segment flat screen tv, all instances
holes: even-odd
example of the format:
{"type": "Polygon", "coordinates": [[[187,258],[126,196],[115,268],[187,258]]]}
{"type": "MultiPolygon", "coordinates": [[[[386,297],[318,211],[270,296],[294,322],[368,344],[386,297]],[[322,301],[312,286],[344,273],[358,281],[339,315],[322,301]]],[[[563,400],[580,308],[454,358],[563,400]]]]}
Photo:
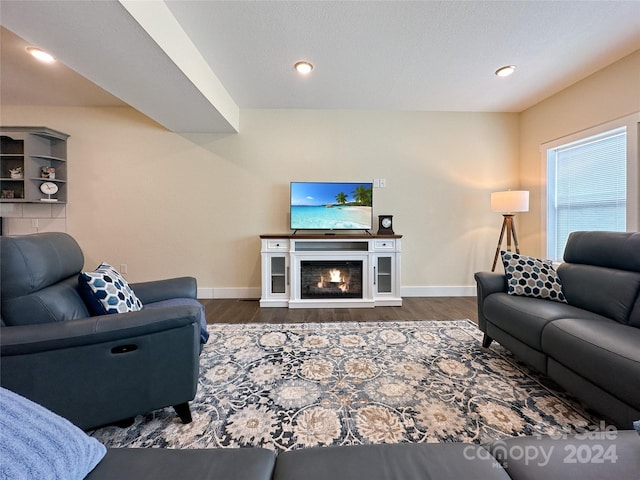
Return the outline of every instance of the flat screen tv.
{"type": "Polygon", "coordinates": [[[291,182],[290,189],[290,229],[295,230],[368,230],[372,229],[373,215],[372,201],[373,191],[373,184],[369,182],[291,182]]]}

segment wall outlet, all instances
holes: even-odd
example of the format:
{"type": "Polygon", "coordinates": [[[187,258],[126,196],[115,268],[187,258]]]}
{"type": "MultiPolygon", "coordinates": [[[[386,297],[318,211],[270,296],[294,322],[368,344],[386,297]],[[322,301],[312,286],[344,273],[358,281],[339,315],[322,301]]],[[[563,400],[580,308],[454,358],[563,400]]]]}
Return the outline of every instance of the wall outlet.
{"type": "Polygon", "coordinates": [[[381,188],[385,188],[386,186],[386,179],[379,179],[379,187],[381,188]]]}
{"type": "Polygon", "coordinates": [[[121,264],[120,265],[120,273],[123,274],[127,274],[128,272],[128,268],[127,264],[123,263],[121,264]]]}

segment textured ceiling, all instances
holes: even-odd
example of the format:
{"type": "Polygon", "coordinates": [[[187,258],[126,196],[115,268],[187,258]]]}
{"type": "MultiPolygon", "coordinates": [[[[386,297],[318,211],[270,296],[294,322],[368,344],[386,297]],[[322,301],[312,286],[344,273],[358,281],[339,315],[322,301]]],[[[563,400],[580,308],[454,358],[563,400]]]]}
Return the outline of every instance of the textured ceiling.
{"type": "Polygon", "coordinates": [[[142,2],[129,0],[27,1],[0,0],[0,23],[12,32],[3,32],[0,77],[0,102],[7,104],[129,104],[172,130],[184,132],[237,131],[240,108],[289,108],[514,112],[525,109],[640,48],[640,1],[225,1],[159,0],[142,2]],[[25,65],[33,60],[21,54],[27,42],[47,49],[63,63],[55,70],[25,65]],[[293,70],[293,64],[302,58],[316,65],[310,77],[300,77],[293,70]],[[516,74],[500,80],[492,73],[504,64],[517,64],[516,74]]]}
{"type": "Polygon", "coordinates": [[[313,2],[203,2],[168,0],[167,5],[241,108],[324,108],[467,111],[520,111],[640,47],[640,2],[600,2],[455,1],[313,2]],[[302,58],[316,65],[311,77],[303,80],[293,75],[292,64],[302,58]],[[497,79],[493,71],[506,64],[518,65],[517,73],[509,79],[497,79]]]}

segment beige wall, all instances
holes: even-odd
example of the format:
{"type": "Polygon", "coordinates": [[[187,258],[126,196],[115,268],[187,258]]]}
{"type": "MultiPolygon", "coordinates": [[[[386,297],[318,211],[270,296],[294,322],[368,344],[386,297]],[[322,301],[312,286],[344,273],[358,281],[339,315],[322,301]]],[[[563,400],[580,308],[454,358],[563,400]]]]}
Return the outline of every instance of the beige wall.
{"type": "Polygon", "coordinates": [[[520,165],[521,187],[530,190],[530,213],[520,214],[518,220],[518,231],[522,252],[537,256],[545,254],[542,243],[546,241],[543,208],[543,195],[545,184],[544,168],[540,146],[545,143],[640,111],[640,50],[577,83],[520,114],[520,165]]]}
{"type": "Polygon", "coordinates": [[[67,206],[67,231],[77,239],[85,251],[87,269],[105,260],[117,267],[126,262],[130,282],[180,275],[196,275],[203,296],[258,297],[260,280],[259,234],[288,232],[288,187],[291,180],[340,181],[387,179],[387,188],[374,190],[374,214],[394,214],[395,232],[404,235],[402,287],[404,295],[473,294],[473,272],[490,268],[502,217],[489,210],[489,193],[494,190],[518,187],[519,115],[511,114],[416,112],[253,110],[241,111],[241,133],[225,135],[180,135],[172,133],[130,108],[3,107],[2,125],[43,125],[71,134],[68,145],[69,202],[67,206]]]}

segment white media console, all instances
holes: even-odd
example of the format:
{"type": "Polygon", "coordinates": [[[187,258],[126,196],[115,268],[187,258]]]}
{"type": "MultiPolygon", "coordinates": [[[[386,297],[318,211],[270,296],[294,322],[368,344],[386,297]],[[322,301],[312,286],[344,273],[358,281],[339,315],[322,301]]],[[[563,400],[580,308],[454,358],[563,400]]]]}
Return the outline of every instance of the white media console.
{"type": "Polygon", "coordinates": [[[345,308],[387,306],[401,306],[400,286],[401,270],[401,235],[334,235],[284,234],[280,235],[261,235],[262,296],[260,302],[260,307],[319,308],[345,308]]]}

